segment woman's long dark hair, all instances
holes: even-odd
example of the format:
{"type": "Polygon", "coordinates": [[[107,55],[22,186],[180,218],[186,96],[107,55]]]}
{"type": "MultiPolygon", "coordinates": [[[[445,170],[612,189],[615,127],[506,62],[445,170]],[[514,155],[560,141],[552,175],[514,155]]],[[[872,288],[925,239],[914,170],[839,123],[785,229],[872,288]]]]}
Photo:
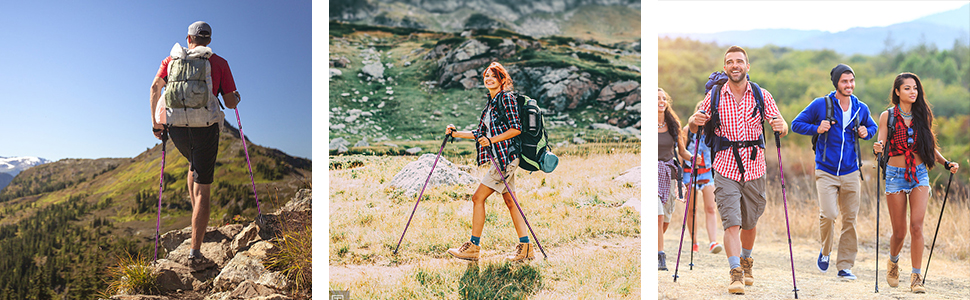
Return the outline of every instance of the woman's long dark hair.
{"type": "MultiPolygon", "coordinates": [[[[934,116],[931,107],[925,99],[925,93],[920,80],[916,74],[905,72],[896,76],[891,94],[891,100],[893,105],[897,107],[900,103],[900,98],[898,92],[905,79],[914,79],[918,94],[915,101],[911,107],[911,112],[913,116],[911,126],[917,131],[916,151],[928,169],[932,169],[935,165],[935,152],[937,147],[935,135],[932,129],[933,120],[934,116]]],[[[887,124],[890,126],[895,126],[895,124],[887,124]]]]}
{"type": "MultiPolygon", "coordinates": [[[[667,106],[664,112],[664,122],[667,124],[668,132],[671,136],[675,142],[680,142],[679,138],[681,125],[680,119],[674,110],[671,104],[671,97],[662,88],[658,88],[659,92],[663,93],[664,98],[667,102],[667,106]]],[[[677,153],[677,149],[674,149],[674,153],[677,153]]]]}

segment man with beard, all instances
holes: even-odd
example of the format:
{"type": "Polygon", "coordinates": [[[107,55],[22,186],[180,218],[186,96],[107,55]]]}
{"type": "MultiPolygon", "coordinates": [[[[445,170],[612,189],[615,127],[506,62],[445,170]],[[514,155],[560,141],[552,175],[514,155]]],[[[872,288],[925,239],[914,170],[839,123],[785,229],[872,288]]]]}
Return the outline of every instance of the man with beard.
{"type": "Polygon", "coordinates": [[[815,175],[820,214],[819,218],[821,249],[816,264],[819,270],[824,273],[829,269],[829,256],[835,236],[835,225],[838,215],[842,214],[842,227],[838,245],[837,276],[843,280],[853,280],[857,278],[851,272],[857,252],[857,239],[855,223],[860,204],[861,179],[859,165],[858,138],[869,140],[879,128],[870,115],[869,107],[852,94],[855,86],[853,69],[844,64],[839,64],[831,70],[830,77],[836,90],[811,102],[792,122],[792,130],[797,133],[814,136],[816,153],[815,162],[815,175]]]}
{"type": "Polygon", "coordinates": [[[758,87],[756,92],[746,78],[750,66],[746,51],[738,46],[732,46],[725,52],[723,69],[730,79],[725,86],[712,89],[706,96],[700,107],[707,110],[698,110],[689,121],[690,131],[696,133],[699,126],[704,126],[713,116],[707,113],[712,111],[712,95],[718,95],[715,118],[720,120],[708,125],[717,127],[706,131],[713,133],[714,171],[715,197],[725,233],[723,242],[730,267],[731,282],[727,290],[734,294],[744,294],[744,285],[752,285],[754,281],[752,270],[754,260],[751,256],[756,236],[756,225],[765,208],[765,177],[766,169],[764,147],[764,122],[768,121],[772,130],[784,136],[788,134],[788,126],[771,95],[767,90],[758,87]]]}

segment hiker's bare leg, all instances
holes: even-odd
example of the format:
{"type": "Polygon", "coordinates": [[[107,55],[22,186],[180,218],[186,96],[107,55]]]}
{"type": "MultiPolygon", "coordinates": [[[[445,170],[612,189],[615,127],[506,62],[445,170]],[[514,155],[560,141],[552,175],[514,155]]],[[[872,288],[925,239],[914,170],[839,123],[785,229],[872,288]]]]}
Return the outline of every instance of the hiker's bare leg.
{"type": "Polygon", "coordinates": [[[191,195],[193,209],[192,218],[192,249],[200,249],[203,241],[209,219],[210,211],[210,202],[209,204],[211,184],[203,184],[193,183],[191,170],[187,181],[192,182],[191,195]]]}
{"type": "MultiPolygon", "coordinates": [[[[663,234],[665,230],[664,215],[658,215],[658,251],[663,251],[664,247],[663,249],[664,239],[663,234]]],[[[668,224],[670,223],[665,223],[668,224]]]]}
{"type": "Polygon", "coordinates": [[[696,239],[695,222],[694,218],[696,215],[696,203],[703,200],[700,195],[693,195],[697,192],[697,188],[691,188],[689,197],[686,201],[690,202],[686,210],[687,214],[686,219],[687,230],[692,240],[692,242],[696,243],[696,239]]]}
{"type": "Polygon", "coordinates": [[[523,218],[510,193],[507,192],[502,194],[502,196],[509,211],[517,236],[520,237],[527,236],[528,232],[527,227],[523,218]]]}
{"type": "Polygon", "coordinates": [[[890,255],[896,256],[900,253],[908,228],[906,220],[906,210],[907,196],[904,192],[900,192],[887,195],[887,206],[892,227],[892,235],[890,238],[890,255]]]}
{"type": "Polygon", "coordinates": [[[756,227],[749,229],[740,229],[740,239],[742,249],[747,249],[752,250],[755,242],[756,234],[756,227]]]}
{"type": "Polygon", "coordinates": [[[723,238],[725,251],[727,257],[731,257],[733,256],[740,257],[741,248],[740,229],[740,225],[737,225],[726,228],[723,238]]]}
{"type": "Polygon", "coordinates": [[[709,185],[704,187],[701,194],[698,196],[703,195],[705,213],[706,217],[705,223],[709,238],[710,242],[717,242],[716,233],[717,215],[715,198],[714,194],[715,186],[709,185]]]}
{"type": "Polygon", "coordinates": [[[911,252],[912,266],[917,267],[921,267],[921,260],[924,248],[923,226],[929,192],[929,188],[924,186],[913,188],[909,198],[910,206],[910,222],[909,226],[911,237],[911,252]]]}
{"type": "Polygon", "coordinates": [[[482,235],[485,219],[485,201],[490,194],[494,193],[492,189],[484,185],[480,184],[472,197],[473,205],[473,219],[472,236],[481,237],[482,235]]]}

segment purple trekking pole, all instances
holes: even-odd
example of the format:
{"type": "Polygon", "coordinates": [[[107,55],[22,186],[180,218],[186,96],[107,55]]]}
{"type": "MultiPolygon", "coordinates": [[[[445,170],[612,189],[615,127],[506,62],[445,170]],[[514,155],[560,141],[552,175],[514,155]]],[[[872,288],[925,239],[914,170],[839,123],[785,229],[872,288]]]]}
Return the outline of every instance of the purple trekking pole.
{"type": "Polygon", "coordinates": [[[398,252],[399,247],[407,230],[420,201],[423,195],[423,193],[429,182],[435,168],[436,164],[442,153],[444,148],[450,137],[454,140],[454,137],[450,135],[446,135],[443,141],[432,166],[427,179],[423,186],[410,216],[407,223],[405,228],[393,253],[395,256],[398,252]]]}
{"type": "Polygon", "coordinates": [[[788,243],[790,252],[790,258],[793,282],[793,290],[795,299],[798,299],[797,292],[798,291],[795,276],[793,257],[792,245],[790,233],[789,219],[787,209],[787,200],[786,191],[783,168],[781,153],[780,132],[774,131],[775,138],[778,155],[778,160],[780,172],[781,183],[784,205],[786,221],[786,227],[788,239],[788,243]]]}
{"type": "Polygon", "coordinates": [[[487,153],[493,166],[497,169],[502,177],[503,182],[506,187],[506,189],[511,195],[516,206],[534,239],[545,259],[549,258],[548,257],[540,243],[519,204],[515,196],[515,194],[508,185],[505,179],[505,175],[497,163],[494,157],[494,149],[495,145],[491,144],[487,153]]]}
{"type": "MultiPolygon", "coordinates": [[[[249,155],[248,154],[248,147],[246,143],[246,139],[243,133],[243,129],[238,111],[238,105],[234,110],[238,125],[241,139],[244,147],[244,151],[250,176],[255,199],[256,200],[257,212],[256,220],[258,221],[262,219],[260,205],[256,188],[249,155]]],[[[233,92],[237,99],[237,106],[239,99],[239,93],[236,91],[233,92]]]]}
{"type": "MultiPolygon", "coordinates": [[[[703,126],[699,126],[696,135],[695,148],[691,162],[691,166],[692,170],[691,175],[690,185],[687,190],[689,194],[685,208],[683,225],[682,226],[682,231],[677,254],[677,260],[675,266],[674,282],[678,280],[679,262],[681,254],[684,235],[686,227],[686,222],[688,214],[688,210],[696,198],[697,191],[694,187],[698,171],[696,164],[701,134],[703,130],[703,126]]],[[[690,266],[692,271],[693,263],[691,262],[690,266]]],[[[694,239],[692,229],[692,242],[694,239]]],[[[693,251],[690,249],[692,256],[693,258],[693,251]]],[[[705,113],[702,110],[701,113],[705,113]]]]}
{"type": "Polygon", "coordinates": [[[158,192],[159,197],[157,211],[156,229],[155,242],[155,247],[154,258],[153,262],[157,262],[159,240],[160,234],[160,218],[162,197],[164,182],[164,172],[165,162],[166,148],[166,144],[168,137],[167,126],[162,131],[161,135],[162,145],[162,150],[161,169],[160,173],[159,194],[158,192]]]}

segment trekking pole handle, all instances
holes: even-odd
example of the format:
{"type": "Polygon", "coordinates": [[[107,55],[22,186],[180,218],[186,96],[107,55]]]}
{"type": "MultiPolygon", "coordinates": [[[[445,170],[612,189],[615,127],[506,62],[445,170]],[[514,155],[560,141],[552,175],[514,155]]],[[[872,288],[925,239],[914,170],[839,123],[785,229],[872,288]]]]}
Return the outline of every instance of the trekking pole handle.
{"type": "MultiPolygon", "coordinates": [[[[776,146],[778,148],[780,148],[780,133],[779,131],[775,131],[773,130],[775,138],[776,146]]],[[[772,121],[773,120],[777,119],[777,117],[772,117],[772,121]]]]}

